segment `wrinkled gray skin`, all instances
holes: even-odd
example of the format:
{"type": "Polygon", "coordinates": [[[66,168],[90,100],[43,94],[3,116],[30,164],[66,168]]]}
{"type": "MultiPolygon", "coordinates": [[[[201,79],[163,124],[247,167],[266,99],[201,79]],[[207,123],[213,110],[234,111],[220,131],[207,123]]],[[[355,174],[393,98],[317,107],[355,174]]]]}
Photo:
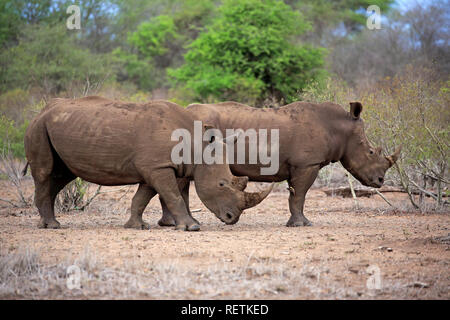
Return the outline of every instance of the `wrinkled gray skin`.
{"type": "MultiPolygon", "coordinates": [[[[268,133],[273,129],[279,129],[280,165],[279,171],[274,175],[260,175],[261,164],[237,164],[229,165],[233,174],[249,176],[250,181],[277,182],[287,180],[290,188],[289,205],[291,216],[287,223],[288,227],[307,226],[312,224],[304,215],[303,210],[306,193],[315,180],[320,169],[332,162],[340,161],[349,172],[364,185],[378,188],[383,185],[385,172],[396,162],[400,152],[400,148],[391,156],[383,156],[380,148],[373,148],[369,143],[365,135],[363,121],[360,117],[362,106],[359,102],[350,102],[350,112],[345,111],[339,104],[325,103],[318,104],[303,102],[297,102],[278,108],[255,108],[234,102],[224,102],[216,104],[191,104],[187,109],[195,118],[209,123],[220,130],[225,134],[225,129],[267,129],[268,133]]],[[[163,216],[159,223],[161,225],[173,225],[174,221],[170,211],[162,200],[163,216]]],[[[189,185],[180,183],[183,194],[188,194],[189,185]]],[[[248,142],[245,150],[248,156],[248,142]]]]}
{"type": "MultiPolygon", "coordinates": [[[[27,158],[35,184],[35,199],[41,218],[38,226],[42,228],[59,228],[60,226],[54,215],[54,202],[57,194],[65,185],[77,177],[96,184],[112,186],[138,183],[139,187],[132,201],[130,218],[125,227],[141,229],[149,229],[149,224],[143,221],[142,216],[144,209],[152,197],[158,193],[169,209],[177,229],[192,231],[199,230],[199,224],[190,214],[185,194],[180,193],[178,182],[194,180],[199,198],[218,218],[227,223],[237,221],[243,210],[257,204],[267,196],[271,189],[258,193],[248,193],[237,187],[247,183],[248,177],[234,177],[227,164],[174,164],[171,160],[171,150],[179,141],[171,141],[171,135],[174,130],[184,128],[193,133],[194,120],[191,114],[181,107],[173,103],[165,101],[155,101],[145,104],[135,104],[114,101],[97,97],[87,97],[79,99],[53,99],[30,124],[25,134],[25,149],[27,158]]],[[[203,149],[210,142],[203,142],[203,149]]]]}

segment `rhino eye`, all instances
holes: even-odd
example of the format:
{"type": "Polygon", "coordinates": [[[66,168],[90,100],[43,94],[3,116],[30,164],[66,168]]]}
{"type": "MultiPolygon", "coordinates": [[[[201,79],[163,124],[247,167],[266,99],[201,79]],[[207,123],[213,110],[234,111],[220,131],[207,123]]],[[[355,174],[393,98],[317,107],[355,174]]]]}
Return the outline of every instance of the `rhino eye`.
{"type": "Polygon", "coordinates": [[[370,153],[371,155],[375,153],[374,152],[373,150],[370,150],[370,153]]]}
{"type": "Polygon", "coordinates": [[[219,184],[220,187],[222,187],[226,184],[225,183],[224,181],[220,181],[219,184]]]}

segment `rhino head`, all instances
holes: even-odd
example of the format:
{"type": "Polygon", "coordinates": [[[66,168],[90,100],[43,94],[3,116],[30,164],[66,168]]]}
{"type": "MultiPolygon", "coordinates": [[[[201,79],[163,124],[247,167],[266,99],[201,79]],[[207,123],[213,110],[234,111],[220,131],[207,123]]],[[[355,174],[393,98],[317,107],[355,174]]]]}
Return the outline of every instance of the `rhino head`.
{"type": "MultiPolygon", "coordinates": [[[[259,192],[246,192],[245,189],[249,179],[245,176],[237,177],[232,174],[229,165],[226,160],[226,152],[224,152],[224,157],[221,164],[216,163],[210,164],[196,164],[194,171],[194,183],[198,195],[203,204],[223,222],[227,224],[235,224],[244,210],[256,206],[269,195],[273,187],[273,183],[266,189],[259,192]]],[[[213,141],[222,146],[225,151],[226,139],[225,142],[221,141],[213,141]]],[[[235,143],[238,137],[233,137],[235,143]]]]}
{"type": "Polygon", "coordinates": [[[340,160],[343,166],[357,179],[364,185],[372,187],[379,188],[383,185],[386,171],[396,162],[400,154],[401,146],[391,156],[383,156],[381,147],[374,148],[370,145],[365,134],[363,121],[360,117],[362,110],[362,104],[359,102],[350,102],[350,114],[353,124],[351,133],[347,140],[347,142],[343,157],[340,160]]]}

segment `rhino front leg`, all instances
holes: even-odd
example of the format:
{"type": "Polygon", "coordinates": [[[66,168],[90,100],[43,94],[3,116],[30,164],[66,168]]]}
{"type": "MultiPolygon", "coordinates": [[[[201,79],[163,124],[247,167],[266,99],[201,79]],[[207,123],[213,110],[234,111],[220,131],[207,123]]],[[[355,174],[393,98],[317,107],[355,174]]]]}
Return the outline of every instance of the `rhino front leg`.
{"type": "MultiPolygon", "coordinates": [[[[177,179],[178,186],[184,201],[186,205],[186,209],[188,210],[189,215],[193,218],[196,223],[200,225],[200,224],[192,215],[189,208],[189,195],[190,181],[187,179],[177,179]]],[[[160,201],[162,209],[162,214],[163,212],[162,218],[157,222],[161,226],[175,226],[175,221],[170,211],[162,198],[160,196],[160,201]]]]}
{"type": "Polygon", "coordinates": [[[307,192],[315,180],[317,176],[319,170],[319,166],[314,166],[312,167],[297,169],[297,168],[291,171],[291,178],[288,180],[290,188],[289,205],[291,216],[287,223],[287,227],[310,226],[313,224],[304,216],[303,212],[305,197],[307,192]]]}
{"type": "Polygon", "coordinates": [[[186,204],[181,193],[174,173],[172,169],[163,169],[153,173],[151,178],[152,184],[162,200],[166,205],[174,220],[176,228],[179,230],[196,231],[200,230],[200,226],[192,217],[189,212],[186,204]]]}
{"type": "Polygon", "coordinates": [[[145,209],[151,199],[155,196],[156,192],[153,188],[145,184],[140,184],[137,191],[132,200],[131,209],[131,214],[129,219],[124,226],[126,228],[132,228],[144,230],[145,229],[150,229],[150,224],[144,222],[142,216],[145,209]]]}
{"type": "Polygon", "coordinates": [[[171,226],[175,226],[175,221],[171,213],[167,207],[167,206],[162,198],[160,196],[160,200],[162,211],[162,216],[160,220],[158,221],[158,225],[161,226],[166,227],[171,226]]]}

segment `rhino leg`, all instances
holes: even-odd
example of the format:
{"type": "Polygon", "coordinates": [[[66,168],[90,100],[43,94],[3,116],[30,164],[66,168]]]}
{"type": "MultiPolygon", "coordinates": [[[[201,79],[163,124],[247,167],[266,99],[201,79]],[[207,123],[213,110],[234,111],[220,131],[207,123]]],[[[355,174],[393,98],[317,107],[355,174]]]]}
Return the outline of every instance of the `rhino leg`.
{"type": "Polygon", "coordinates": [[[40,220],[38,224],[38,228],[43,228],[56,229],[60,228],[60,223],[56,219],[54,213],[54,205],[56,196],[61,189],[69,182],[74,179],[54,179],[50,177],[48,179],[39,182],[35,180],[35,203],[38,209],[40,216],[40,220]]]}
{"type": "Polygon", "coordinates": [[[291,174],[291,178],[289,180],[289,184],[291,188],[291,192],[289,198],[289,205],[291,216],[287,223],[288,227],[309,226],[313,225],[303,214],[304,203],[306,194],[316,178],[319,170],[318,166],[292,170],[291,174]]]}
{"type": "Polygon", "coordinates": [[[51,145],[46,137],[35,147],[39,150],[33,150],[32,157],[33,160],[30,165],[32,174],[35,184],[35,203],[40,215],[40,220],[38,224],[38,228],[51,228],[55,229],[60,228],[60,224],[56,219],[54,213],[54,205],[57,195],[68,183],[72,181],[75,177],[59,157],[51,145]]]}
{"type": "Polygon", "coordinates": [[[142,216],[145,209],[151,199],[155,196],[156,192],[154,189],[149,186],[144,184],[140,184],[137,191],[132,200],[131,209],[131,214],[129,219],[124,226],[126,228],[132,228],[144,230],[146,229],[150,229],[150,224],[144,222],[142,216]]]}
{"type": "Polygon", "coordinates": [[[200,228],[199,224],[190,216],[187,206],[182,196],[173,170],[171,169],[160,169],[153,173],[150,179],[153,186],[167,206],[168,210],[171,212],[172,216],[175,221],[176,229],[191,231],[198,231],[200,228]]]}
{"type": "MultiPolygon", "coordinates": [[[[197,224],[201,225],[200,224],[192,215],[189,208],[189,193],[190,181],[187,179],[177,179],[178,186],[184,201],[189,214],[197,224]]],[[[162,198],[160,198],[160,201],[162,209],[163,214],[162,218],[157,222],[161,226],[173,226],[175,225],[175,221],[170,211],[162,198]]]]}
{"type": "Polygon", "coordinates": [[[166,226],[175,226],[175,221],[167,206],[162,198],[160,196],[160,201],[162,209],[162,214],[163,212],[162,218],[158,221],[158,225],[161,226],[165,227],[166,226]]]}

